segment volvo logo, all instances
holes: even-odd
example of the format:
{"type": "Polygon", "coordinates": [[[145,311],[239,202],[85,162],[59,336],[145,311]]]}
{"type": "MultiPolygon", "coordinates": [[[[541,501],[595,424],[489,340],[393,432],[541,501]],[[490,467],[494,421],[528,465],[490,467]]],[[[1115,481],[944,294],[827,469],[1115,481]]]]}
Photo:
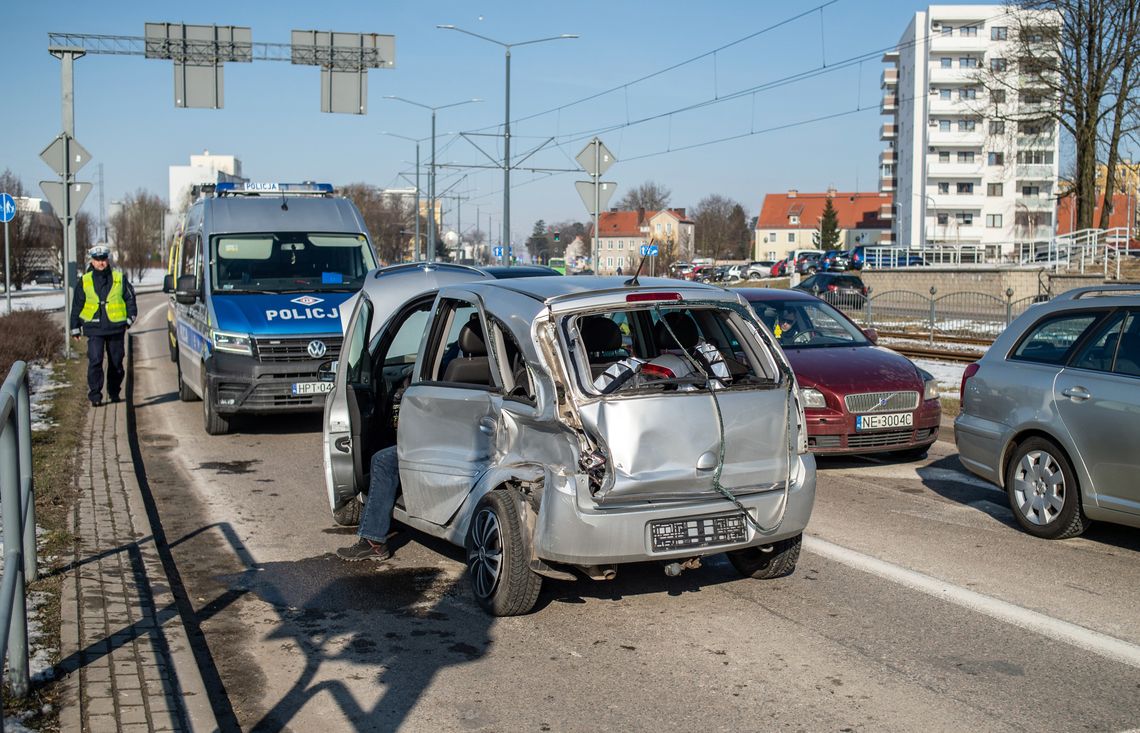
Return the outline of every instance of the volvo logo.
{"type": "Polygon", "coordinates": [[[315,359],[321,358],[326,354],[327,348],[324,342],[319,340],[314,340],[309,342],[307,349],[308,354],[315,359]]]}

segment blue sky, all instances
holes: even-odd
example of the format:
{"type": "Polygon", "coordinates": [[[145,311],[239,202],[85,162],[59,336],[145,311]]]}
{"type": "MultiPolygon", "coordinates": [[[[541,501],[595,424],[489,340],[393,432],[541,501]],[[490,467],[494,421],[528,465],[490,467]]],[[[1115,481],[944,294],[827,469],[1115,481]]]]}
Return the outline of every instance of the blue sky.
{"type": "MultiPolygon", "coordinates": [[[[145,21],[251,26],[254,42],[288,43],[292,28],[395,34],[398,66],[368,73],[368,115],[334,115],[319,112],[319,70],[280,62],[226,65],[224,110],[175,109],[172,63],[135,56],[88,55],[76,62],[76,137],[94,157],[78,178],[96,182],[96,164],[103,163],[107,202],[140,188],[167,197],[167,168],[205,150],[239,156],[247,176],[260,181],[366,182],[384,187],[406,185],[398,174],[413,171],[414,145],[380,132],[427,138],[430,112],[383,98],[393,94],[436,106],[478,96],[486,101],[438,112],[437,160],[441,163],[487,163],[482,153],[449,131],[499,131],[504,117],[504,49],[485,41],[434,27],[447,22],[509,43],[573,32],[581,38],[515,48],[512,57],[512,152],[526,150],[553,136],[554,142],[527,162],[538,167],[574,168],[573,158],[596,130],[618,160],[605,177],[618,183],[617,194],[650,178],[673,190],[671,205],[690,207],[713,192],[738,200],[755,216],[765,193],[796,189],[874,190],[877,186],[880,74],[878,55],[858,65],[682,113],[664,114],[894,45],[919,3],[906,0],[836,0],[822,10],[645,81],[629,83],[813,9],[827,0],[678,2],[388,2],[100,3],[61,0],[10,6],[0,12],[0,67],[7,71],[0,131],[0,170],[11,169],[36,196],[39,182],[54,175],[37,156],[60,130],[60,63],[47,52],[48,32],[142,36],[145,21]],[[569,103],[617,86],[614,91],[582,104],[569,103]],[[738,134],[737,140],[679,149],[738,134]],[[843,115],[807,125],[800,122],[830,115],[843,115]],[[626,123],[657,115],[644,125],[626,123]]],[[[515,171],[511,201],[513,237],[521,242],[538,218],[553,221],[588,218],[572,183],[585,174],[540,175],[515,171]]],[[[454,190],[471,198],[462,204],[463,229],[475,223],[476,208],[501,227],[502,172],[470,170],[454,190]]],[[[462,174],[440,169],[440,191],[462,174]]],[[[482,137],[488,152],[499,155],[501,140],[482,137]]],[[[95,190],[83,209],[97,216],[98,194],[95,190]]]]}

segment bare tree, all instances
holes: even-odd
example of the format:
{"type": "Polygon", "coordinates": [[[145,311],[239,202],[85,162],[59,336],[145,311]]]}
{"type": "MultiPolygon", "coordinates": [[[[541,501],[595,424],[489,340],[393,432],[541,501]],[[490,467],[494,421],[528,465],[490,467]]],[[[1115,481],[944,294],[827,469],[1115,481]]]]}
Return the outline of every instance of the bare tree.
{"type": "Polygon", "coordinates": [[[697,254],[719,260],[734,257],[737,251],[740,237],[740,225],[746,218],[739,203],[726,197],[714,194],[703,198],[697,205],[692,218],[696,226],[697,254]],[[734,221],[733,214],[735,208],[741,208],[737,220],[734,221]]]}
{"type": "MultiPolygon", "coordinates": [[[[1097,196],[1096,183],[1097,163],[1104,159],[1111,173],[1119,161],[1120,140],[1138,130],[1135,98],[1140,88],[1140,5],[1134,0],[1013,0],[1008,3],[1010,58],[992,58],[977,78],[990,102],[986,116],[1010,124],[1007,134],[1048,134],[1058,125],[1074,142],[1074,176],[1069,194],[1076,198],[1076,229],[1092,228],[1097,196]]],[[[1110,174],[1104,193],[1105,203],[1099,224],[1107,227],[1114,185],[1110,174]]]]}
{"type": "Polygon", "coordinates": [[[672,193],[669,189],[653,181],[647,181],[627,191],[615,206],[621,210],[635,210],[642,208],[649,210],[660,210],[667,207],[672,193]]]}
{"type": "Polygon", "coordinates": [[[140,189],[133,194],[129,194],[111,221],[111,230],[115,247],[117,263],[131,279],[138,280],[146,269],[163,264],[158,260],[164,236],[165,202],[156,195],[140,189]]]}
{"type": "MultiPolygon", "coordinates": [[[[384,263],[395,263],[404,260],[410,231],[414,230],[413,207],[405,204],[402,198],[387,196],[374,186],[363,183],[352,183],[340,188],[340,192],[354,203],[360,211],[371,237],[378,258],[384,263]]],[[[426,221],[420,231],[427,232],[426,221]]]]}

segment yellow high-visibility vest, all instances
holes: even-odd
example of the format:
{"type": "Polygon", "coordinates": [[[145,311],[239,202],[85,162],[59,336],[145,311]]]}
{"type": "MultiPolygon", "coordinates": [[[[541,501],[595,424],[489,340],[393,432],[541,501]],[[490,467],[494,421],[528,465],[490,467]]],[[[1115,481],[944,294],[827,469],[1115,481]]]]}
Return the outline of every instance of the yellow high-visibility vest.
{"type": "Polygon", "coordinates": [[[85,303],[79,315],[80,320],[85,322],[93,319],[97,313],[100,304],[105,305],[108,320],[113,323],[124,323],[127,319],[127,307],[123,295],[122,273],[118,270],[112,270],[112,285],[108,293],[106,301],[101,303],[94,287],[93,272],[88,272],[83,275],[82,280],[85,297],[85,303]]]}

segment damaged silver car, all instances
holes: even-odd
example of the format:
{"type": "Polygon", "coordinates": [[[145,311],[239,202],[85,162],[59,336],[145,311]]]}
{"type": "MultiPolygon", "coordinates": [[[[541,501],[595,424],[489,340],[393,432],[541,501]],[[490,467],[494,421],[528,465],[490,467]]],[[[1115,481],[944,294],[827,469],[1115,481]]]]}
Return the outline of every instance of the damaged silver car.
{"type": "Polygon", "coordinates": [[[672,575],[700,565],[701,557],[725,551],[736,569],[754,578],[776,578],[794,571],[815,495],[815,463],[806,446],[805,422],[795,378],[778,345],[745,302],[726,290],[673,280],[608,277],[492,279],[475,268],[441,264],[390,268],[370,274],[347,323],[343,354],[326,407],[324,433],[326,477],[333,518],[343,525],[357,522],[372,452],[397,444],[402,488],[393,516],[402,523],[465,548],[473,592],[481,607],[495,615],[524,614],[536,603],[543,579],[613,578],[620,564],[656,560],[672,575]]]}

